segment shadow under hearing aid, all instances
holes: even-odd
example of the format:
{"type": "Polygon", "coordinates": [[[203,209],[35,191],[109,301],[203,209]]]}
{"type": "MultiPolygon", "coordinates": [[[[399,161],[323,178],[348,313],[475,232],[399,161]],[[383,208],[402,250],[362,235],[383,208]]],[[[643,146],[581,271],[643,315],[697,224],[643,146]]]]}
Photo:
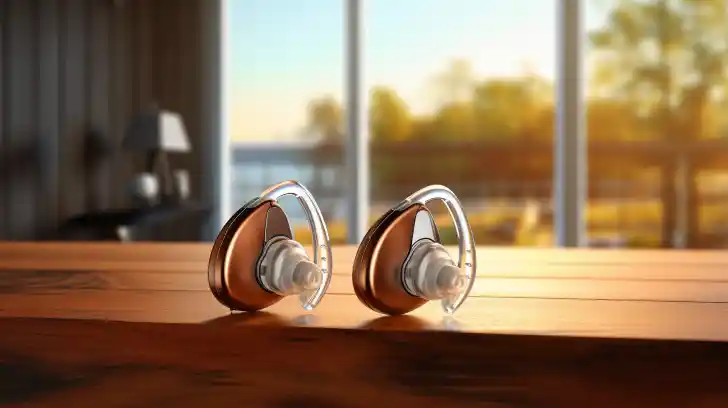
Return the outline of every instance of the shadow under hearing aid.
{"type": "Polygon", "coordinates": [[[371,320],[359,327],[363,329],[380,330],[399,330],[412,331],[433,330],[437,329],[431,323],[418,317],[407,315],[394,315],[392,316],[384,316],[371,320]]]}
{"type": "Polygon", "coordinates": [[[227,315],[212,319],[205,322],[205,324],[217,326],[241,326],[245,325],[254,326],[260,326],[283,327],[293,325],[293,322],[279,315],[273,313],[262,311],[258,311],[256,312],[234,312],[227,315]]]}
{"type": "Polygon", "coordinates": [[[383,316],[369,321],[361,326],[362,329],[383,330],[416,331],[460,331],[462,327],[458,320],[451,316],[447,316],[443,317],[442,321],[438,323],[434,323],[418,317],[409,315],[396,315],[392,316],[383,316]]]}

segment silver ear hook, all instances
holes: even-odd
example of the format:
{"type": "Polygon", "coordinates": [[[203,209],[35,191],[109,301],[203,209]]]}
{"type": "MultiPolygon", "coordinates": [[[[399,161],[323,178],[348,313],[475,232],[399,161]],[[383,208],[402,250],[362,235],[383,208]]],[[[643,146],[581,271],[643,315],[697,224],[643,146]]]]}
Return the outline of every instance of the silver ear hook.
{"type": "Polygon", "coordinates": [[[464,289],[455,295],[447,296],[442,299],[442,306],[444,311],[449,314],[454,313],[462,304],[469,294],[475,281],[476,267],[475,241],[468,221],[461,204],[455,194],[447,187],[440,185],[431,185],[412,194],[401,202],[396,209],[404,209],[415,203],[425,204],[436,199],[444,202],[453,220],[458,241],[459,256],[458,265],[467,282],[464,284],[464,289]]]}
{"type": "Polygon", "coordinates": [[[316,307],[328,289],[331,278],[331,250],[327,228],[322,214],[311,193],[302,185],[295,181],[285,181],[270,187],[262,192],[255,205],[271,200],[276,202],[281,196],[292,195],[297,198],[305,213],[312,233],[313,240],[314,262],[320,270],[322,275],[321,283],[314,292],[308,291],[301,294],[301,303],[305,310],[310,310],[316,307]]]}

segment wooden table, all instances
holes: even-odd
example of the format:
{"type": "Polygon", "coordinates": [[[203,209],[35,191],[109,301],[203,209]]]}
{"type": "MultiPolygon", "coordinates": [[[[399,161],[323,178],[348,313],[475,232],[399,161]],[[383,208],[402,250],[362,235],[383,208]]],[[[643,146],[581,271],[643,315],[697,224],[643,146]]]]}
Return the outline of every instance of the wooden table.
{"type": "Polygon", "coordinates": [[[381,317],[360,305],[353,294],[348,270],[356,248],[344,247],[334,249],[334,278],[328,295],[314,312],[305,312],[291,298],[261,314],[231,314],[214,300],[206,285],[207,244],[60,244],[0,243],[0,406],[47,407],[195,407],[221,403],[243,407],[592,407],[728,407],[728,398],[728,255],[716,252],[513,249],[479,249],[479,275],[471,297],[453,318],[445,318],[435,302],[405,317],[381,317]]]}

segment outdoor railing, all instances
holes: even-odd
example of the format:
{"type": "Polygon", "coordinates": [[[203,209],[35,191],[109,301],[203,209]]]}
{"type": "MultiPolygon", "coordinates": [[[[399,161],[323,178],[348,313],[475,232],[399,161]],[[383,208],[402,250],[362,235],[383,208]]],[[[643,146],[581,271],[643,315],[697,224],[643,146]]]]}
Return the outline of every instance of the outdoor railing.
{"type": "MultiPolygon", "coordinates": [[[[517,244],[517,232],[529,229],[547,231],[551,228],[551,208],[552,184],[548,170],[550,155],[546,145],[494,145],[489,148],[481,144],[448,145],[445,149],[421,144],[402,146],[372,146],[370,167],[372,184],[370,205],[372,216],[379,214],[406,194],[431,183],[447,184],[458,194],[475,224],[484,223],[488,227],[476,228],[476,237],[483,243],[517,244]]],[[[295,179],[304,183],[312,192],[329,222],[344,224],[345,212],[343,181],[343,148],[339,145],[320,146],[310,143],[233,144],[232,159],[233,207],[237,207],[269,185],[285,179],[295,179]]],[[[660,178],[639,178],[613,171],[605,173],[601,179],[590,181],[589,222],[590,234],[596,236],[636,237],[637,245],[652,245],[659,241],[661,229],[660,178]]],[[[655,147],[652,153],[646,143],[634,143],[639,147],[630,151],[631,156],[621,155],[621,146],[605,144],[590,151],[591,163],[608,163],[612,155],[623,159],[613,162],[616,170],[630,171],[629,158],[633,159],[632,169],[647,170],[667,156],[666,149],[655,147]]],[[[728,214],[714,208],[724,206],[728,191],[714,188],[702,193],[701,217],[708,228],[723,230],[723,218],[728,225],[728,214]]],[[[289,212],[294,223],[303,223],[304,217],[297,205],[291,205],[289,212]]],[[[548,243],[548,239],[532,238],[524,245],[548,243]]],[[[692,149],[698,153],[705,152],[715,155],[714,149],[692,149]]]]}

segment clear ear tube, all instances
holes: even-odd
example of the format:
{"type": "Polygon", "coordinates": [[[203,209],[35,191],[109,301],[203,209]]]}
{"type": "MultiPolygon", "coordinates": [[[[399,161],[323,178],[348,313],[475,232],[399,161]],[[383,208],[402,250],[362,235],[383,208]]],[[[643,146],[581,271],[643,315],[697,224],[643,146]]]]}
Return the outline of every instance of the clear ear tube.
{"type": "Polygon", "coordinates": [[[409,255],[403,266],[403,285],[410,294],[429,300],[441,299],[443,310],[449,314],[454,313],[462,304],[470,293],[475,279],[476,267],[475,244],[473,235],[461,204],[453,192],[446,187],[439,185],[432,185],[415,192],[403,201],[397,208],[405,208],[414,203],[425,204],[430,201],[437,199],[444,202],[454,222],[458,243],[459,254],[457,266],[453,261],[445,247],[431,239],[421,239],[414,243],[409,255]]]}

